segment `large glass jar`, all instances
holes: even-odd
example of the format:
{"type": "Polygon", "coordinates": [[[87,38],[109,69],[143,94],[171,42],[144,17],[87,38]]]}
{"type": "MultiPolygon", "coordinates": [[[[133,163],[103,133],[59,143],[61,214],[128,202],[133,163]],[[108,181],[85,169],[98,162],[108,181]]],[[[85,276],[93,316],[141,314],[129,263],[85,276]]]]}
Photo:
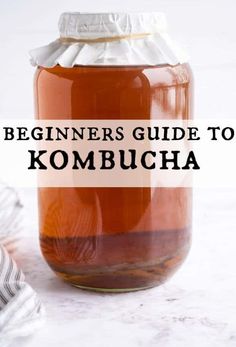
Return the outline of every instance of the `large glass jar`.
{"type": "MultiPolygon", "coordinates": [[[[58,276],[76,286],[88,289],[108,291],[128,291],[151,287],[162,283],[175,272],[185,258],[189,250],[191,235],[191,209],[192,193],[190,188],[164,188],[142,187],[132,188],[123,187],[59,188],[39,188],[39,211],[40,241],[42,252],[48,264],[58,276]]],[[[41,120],[70,119],[96,120],[107,119],[191,119],[192,89],[192,80],[191,71],[188,64],[177,62],[162,62],[160,56],[156,58],[157,64],[148,65],[144,56],[142,64],[112,64],[105,60],[99,63],[67,66],[62,67],[59,59],[49,66],[38,63],[35,79],[35,91],[36,117],[41,120]]],[[[87,14],[63,14],[60,29],[72,36],[71,42],[66,36],[66,44],[72,47],[76,44],[89,45],[100,45],[101,39],[90,42],[75,37],[67,27],[77,21],[93,20],[87,14]]],[[[124,16],[117,14],[113,18],[111,15],[95,14],[94,20],[99,17],[99,23],[124,16]]],[[[137,37],[114,37],[113,40],[125,40],[136,41],[137,37]]],[[[127,15],[133,22],[132,31],[137,24],[136,15],[127,15]]],[[[151,14],[152,21],[160,21],[159,15],[151,14]]],[[[146,40],[139,33],[139,40],[146,40]]],[[[76,31],[82,30],[78,23],[76,31]]],[[[109,33],[103,34],[104,40],[109,33]]],[[[90,30],[88,24],[86,30],[90,30]]]]}

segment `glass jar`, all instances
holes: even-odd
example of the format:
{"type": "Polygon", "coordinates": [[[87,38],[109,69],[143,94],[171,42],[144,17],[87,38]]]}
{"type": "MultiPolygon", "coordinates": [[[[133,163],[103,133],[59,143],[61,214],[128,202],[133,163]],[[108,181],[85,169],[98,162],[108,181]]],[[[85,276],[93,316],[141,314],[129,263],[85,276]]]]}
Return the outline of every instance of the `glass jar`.
{"type": "MultiPolygon", "coordinates": [[[[35,95],[36,117],[41,120],[78,120],[130,119],[134,120],[171,119],[190,119],[192,100],[192,77],[189,64],[180,61],[174,51],[159,52],[150,50],[153,42],[160,47],[166,37],[159,28],[163,25],[164,17],[158,14],[81,14],[66,13],[62,15],[60,22],[61,35],[63,40],[31,53],[37,67],[35,79],[35,95]],[[86,58],[88,62],[81,63],[84,57],[79,56],[84,48],[105,52],[102,58],[97,53],[86,58]],[[122,41],[129,45],[128,58],[121,55],[115,57],[122,41]],[[148,48],[140,58],[137,51],[148,44],[148,48]],[[73,61],[68,51],[74,49],[73,61]],[[61,49],[64,53],[58,53],[58,45],[61,49]],[[112,26],[103,26],[104,21],[112,26]],[[131,23],[129,28],[123,23],[131,23]],[[52,47],[57,53],[53,56],[52,47]],[[147,35],[153,35],[150,41],[147,35]],[[111,47],[106,54],[109,43],[111,47]]],[[[191,235],[192,192],[190,188],[129,187],[59,188],[39,188],[39,211],[40,241],[42,252],[48,264],[58,276],[78,287],[95,290],[110,291],[126,291],[142,289],[161,284],[174,273],[184,260],[189,250],[191,235]]]]}

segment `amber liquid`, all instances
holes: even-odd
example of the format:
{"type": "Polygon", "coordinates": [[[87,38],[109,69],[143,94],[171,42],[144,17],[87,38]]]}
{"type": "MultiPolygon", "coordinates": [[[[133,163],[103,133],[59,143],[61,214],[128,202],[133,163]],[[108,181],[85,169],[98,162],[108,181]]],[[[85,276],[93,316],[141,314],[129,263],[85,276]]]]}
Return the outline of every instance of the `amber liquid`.
{"type": "MultiPolygon", "coordinates": [[[[134,290],[153,286],[162,283],[175,271],[185,258],[190,246],[191,212],[191,190],[186,188],[39,188],[39,216],[41,249],[46,260],[52,269],[62,278],[75,285],[96,290],[134,290]]],[[[187,119],[191,117],[191,73],[188,65],[179,65],[175,67],[164,66],[160,67],[76,67],[72,69],[64,68],[58,66],[50,69],[38,68],[35,81],[36,116],[40,119],[187,119]]]]}

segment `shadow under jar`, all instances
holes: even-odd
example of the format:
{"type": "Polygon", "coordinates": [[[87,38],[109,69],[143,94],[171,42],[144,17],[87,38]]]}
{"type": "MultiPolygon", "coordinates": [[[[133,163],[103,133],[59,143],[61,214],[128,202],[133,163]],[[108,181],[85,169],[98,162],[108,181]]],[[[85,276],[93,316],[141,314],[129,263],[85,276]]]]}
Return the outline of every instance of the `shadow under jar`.
{"type": "MultiPolygon", "coordinates": [[[[114,188],[110,187],[98,188],[59,188],[38,188],[39,210],[40,242],[43,255],[49,265],[58,276],[76,286],[87,289],[107,291],[127,291],[147,288],[161,284],[177,270],[189,251],[191,234],[192,194],[191,188],[130,188],[124,187],[114,188]]],[[[116,66],[106,65],[61,67],[58,63],[55,67],[38,66],[35,78],[35,93],[36,117],[41,120],[82,120],[127,119],[137,120],[170,119],[191,119],[192,80],[190,66],[185,63],[172,65],[166,64],[129,66],[129,65],[116,66]]]]}

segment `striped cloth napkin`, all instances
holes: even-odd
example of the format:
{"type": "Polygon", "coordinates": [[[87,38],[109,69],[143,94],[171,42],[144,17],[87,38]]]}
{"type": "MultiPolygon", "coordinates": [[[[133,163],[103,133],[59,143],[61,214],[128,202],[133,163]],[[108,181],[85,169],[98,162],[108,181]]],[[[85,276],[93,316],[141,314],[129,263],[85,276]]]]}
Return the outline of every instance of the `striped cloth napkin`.
{"type": "Polygon", "coordinates": [[[0,347],[7,347],[11,345],[14,340],[17,344],[17,337],[26,337],[32,334],[42,325],[44,318],[44,310],[36,293],[26,281],[24,275],[10,255],[12,250],[15,248],[15,244],[21,228],[22,214],[22,205],[16,193],[13,189],[0,184],[0,347]]]}

